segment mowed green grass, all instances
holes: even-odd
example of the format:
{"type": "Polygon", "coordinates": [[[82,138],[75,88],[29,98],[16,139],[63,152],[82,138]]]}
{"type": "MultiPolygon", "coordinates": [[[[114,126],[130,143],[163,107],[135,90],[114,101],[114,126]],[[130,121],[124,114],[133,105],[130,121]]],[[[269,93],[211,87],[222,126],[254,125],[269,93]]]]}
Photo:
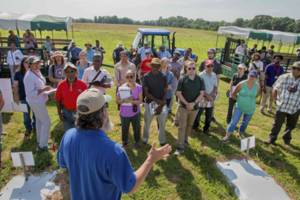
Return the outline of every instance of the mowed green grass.
{"type": "MultiPolygon", "coordinates": [[[[197,131],[190,136],[190,145],[182,156],[178,157],[171,155],[167,160],[159,161],[154,167],[137,193],[130,195],[124,195],[122,199],[140,199],[149,200],[180,199],[193,200],[204,199],[208,200],[229,199],[237,199],[232,188],[216,166],[216,161],[223,161],[246,156],[239,149],[239,140],[234,136],[229,144],[223,144],[221,140],[225,133],[227,108],[228,104],[225,94],[229,84],[224,78],[220,85],[220,95],[215,107],[215,115],[219,123],[213,124],[211,130],[212,136],[208,137],[197,131]]],[[[282,186],[292,199],[300,199],[300,123],[293,132],[292,146],[288,147],[284,146],[280,136],[277,146],[266,146],[261,142],[268,137],[273,121],[273,115],[265,116],[256,111],[247,130],[248,135],[255,135],[257,139],[257,147],[250,151],[250,157],[282,186]]],[[[140,26],[87,24],[76,24],[74,33],[77,44],[81,46],[86,42],[94,42],[95,39],[99,39],[107,51],[105,58],[105,63],[112,64],[111,53],[118,42],[122,42],[125,46],[129,47],[135,35],[136,29],[140,26]]],[[[22,116],[19,112],[12,115],[5,113],[5,130],[8,134],[4,136],[3,153],[4,167],[1,171],[0,180],[0,186],[4,185],[13,174],[21,173],[13,168],[9,156],[11,149],[22,150],[35,150],[35,138],[33,137],[28,141],[23,141],[24,128],[22,124],[22,116]]],[[[215,47],[216,33],[198,30],[172,28],[171,30],[177,32],[177,47],[191,47],[195,53],[199,55],[199,60],[204,60],[207,48],[215,47]]],[[[121,142],[121,130],[119,117],[114,100],[115,87],[107,92],[114,98],[109,107],[110,117],[115,125],[113,131],[107,134],[114,141],[121,142]]],[[[56,169],[55,152],[48,153],[34,153],[37,164],[33,172],[56,169]]],[[[50,143],[59,142],[63,133],[61,124],[56,113],[55,103],[50,100],[48,108],[52,122],[50,143]]],[[[135,169],[142,165],[151,146],[146,146],[138,150],[128,148],[127,153],[135,169]]],[[[172,124],[172,116],[167,121],[166,128],[167,140],[175,150],[178,131],[172,124]]],[[[158,142],[158,133],[154,119],[150,134],[150,143],[158,142]]],[[[55,32],[54,37],[64,37],[64,32],[55,32]]],[[[131,145],[134,139],[130,137],[131,145]]],[[[109,72],[113,70],[108,67],[109,72]]],[[[175,113],[175,107],[172,112],[175,113]]]]}

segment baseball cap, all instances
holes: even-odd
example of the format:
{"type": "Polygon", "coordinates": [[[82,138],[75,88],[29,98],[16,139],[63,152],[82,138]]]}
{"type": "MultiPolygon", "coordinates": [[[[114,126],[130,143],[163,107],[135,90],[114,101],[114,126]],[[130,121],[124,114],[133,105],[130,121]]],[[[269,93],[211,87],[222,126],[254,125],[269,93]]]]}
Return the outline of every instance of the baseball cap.
{"type": "Polygon", "coordinates": [[[300,61],[296,61],[298,62],[294,62],[292,66],[292,67],[296,68],[300,68],[300,61]]]}
{"type": "Polygon", "coordinates": [[[27,58],[29,65],[32,64],[36,63],[41,61],[39,57],[35,56],[30,56],[29,58],[28,56],[28,60],[27,58]]]}
{"type": "Polygon", "coordinates": [[[73,63],[69,62],[67,62],[64,67],[64,71],[69,68],[71,68],[77,70],[77,68],[73,63]]]}
{"type": "Polygon", "coordinates": [[[251,77],[253,77],[257,78],[258,76],[258,74],[256,70],[251,70],[248,75],[251,77]]]}
{"type": "Polygon", "coordinates": [[[90,114],[99,110],[107,103],[111,100],[111,97],[110,96],[101,94],[98,89],[94,88],[91,88],[86,90],[79,95],[77,99],[77,112],[82,115],[86,115],[90,114]]]}

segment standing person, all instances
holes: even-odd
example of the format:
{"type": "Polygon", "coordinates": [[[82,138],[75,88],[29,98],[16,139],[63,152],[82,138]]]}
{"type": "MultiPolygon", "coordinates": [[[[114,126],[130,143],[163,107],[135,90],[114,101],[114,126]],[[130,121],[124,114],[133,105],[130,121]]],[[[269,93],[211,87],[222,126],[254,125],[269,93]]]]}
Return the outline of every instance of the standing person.
{"type": "Polygon", "coordinates": [[[257,53],[258,49],[257,51],[257,44],[255,44],[254,43],[253,48],[251,48],[249,52],[249,55],[251,58],[254,53],[257,53]]]}
{"type": "Polygon", "coordinates": [[[120,106],[120,112],[122,131],[122,139],[123,147],[127,147],[128,143],[129,143],[128,139],[130,123],[132,126],[134,134],[134,141],[135,139],[134,147],[137,148],[139,147],[140,135],[141,130],[140,113],[140,106],[142,102],[143,98],[142,91],[142,86],[136,83],[135,78],[136,74],[133,70],[129,70],[126,72],[125,79],[126,77],[126,82],[118,88],[117,97],[117,102],[120,106]],[[126,89],[130,92],[130,97],[125,98],[122,98],[121,94],[121,90],[123,90],[126,89]]]}
{"type": "Polygon", "coordinates": [[[112,85],[112,80],[110,75],[107,70],[106,70],[102,67],[103,57],[102,58],[101,54],[94,54],[93,61],[92,65],[84,71],[83,77],[82,79],[88,86],[89,87],[93,87],[91,86],[98,88],[99,92],[103,94],[105,94],[105,92],[106,88],[110,88],[112,85]]]}
{"type": "Polygon", "coordinates": [[[166,145],[158,149],[153,145],[148,155],[146,160],[138,170],[134,172],[130,162],[123,148],[111,140],[107,136],[103,127],[108,121],[105,98],[96,89],[88,89],[79,96],[77,100],[77,109],[78,115],[76,121],[78,128],[69,129],[64,135],[59,148],[58,155],[58,162],[59,166],[67,169],[70,177],[70,188],[72,200],[100,200],[121,199],[122,193],[135,193],[150,171],[155,162],[167,157],[172,150],[170,145],[166,145]]]}
{"type": "Polygon", "coordinates": [[[236,101],[235,110],[232,118],[230,123],[228,124],[226,134],[224,138],[223,137],[223,141],[227,141],[234,131],[242,115],[243,117],[242,122],[239,129],[239,136],[242,138],[250,121],[255,111],[256,105],[256,97],[259,87],[258,89],[257,81],[256,81],[258,77],[257,71],[253,70],[254,71],[250,71],[248,75],[248,79],[239,83],[236,87],[232,95],[232,98],[237,100],[236,101]]]}
{"type": "Polygon", "coordinates": [[[167,82],[167,86],[166,101],[166,105],[168,109],[168,112],[171,112],[171,101],[174,93],[173,92],[173,84],[174,76],[172,72],[169,69],[170,60],[168,58],[164,57],[161,61],[161,72],[166,76],[167,82]]]}
{"type": "Polygon", "coordinates": [[[50,66],[48,70],[48,77],[50,82],[53,87],[57,87],[58,83],[64,80],[64,70],[65,61],[64,56],[61,52],[57,51],[52,55],[53,64],[51,65],[50,66]]]}
{"type": "Polygon", "coordinates": [[[291,132],[295,128],[299,118],[300,112],[300,61],[293,63],[291,73],[284,74],[278,78],[274,85],[273,93],[273,97],[276,102],[277,106],[277,110],[275,116],[274,122],[271,131],[269,135],[269,139],[266,144],[274,144],[277,139],[279,133],[283,124],[286,123],[286,127],[284,132],[283,139],[285,144],[289,145],[292,139],[291,132]]]}
{"type": "Polygon", "coordinates": [[[162,47],[161,45],[158,53],[158,57],[161,59],[166,58],[170,59],[172,57],[170,53],[166,48],[163,44],[162,47]]]}
{"type": "Polygon", "coordinates": [[[15,34],[13,30],[9,30],[9,35],[7,40],[8,44],[8,47],[10,47],[10,46],[13,42],[16,46],[17,47],[18,47],[19,49],[20,45],[19,37],[16,35],[15,34]]]}
{"type": "Polygon", "coordinates": [[[259,84],[260,88],[260,92],[261,92],[264,86],[265,83],[264,64],[261,60],[260,54],[258,53],[254,53],[252,56],[251,63],[250,61],[249,67],[249,71],[256,70],[258,73],[259,84]]]}
{"type": "Polygon", "coordinates": [[[3,131],[3,124],[2,115],[1,111],[4,105],[4,100],[1,89],[0,92],[0,169],[2,164],[1,162],[2,160],[1,156],[2,158],[1,153],[2,155],[2,142],[1,142],[3,131]]]}
{"type": "MultiPolygon", "coordinates": [[[[173,73],[174,77],[172,85],[172,93],[175,94],[180,76],[180,72],[181,72],[183,66],[182,66],[180,62],[178,62],[179,59],[181,55],[179,51],[174,51],[173,57],[170,59],[170,63],[169,67],[171,72],[173,73]]],[[[171,99],[170,108],[172,108],[174,100],[174,98],[171,99]]]]}
{"type": "Polygon", "coordinates": [[[48,150],[48,142],[50,127],[50,118],[48,114],[46,103],[49,97],[44,92],[48,91],[52,89],[50,86],[46,86],[46,80],[43,76],[40,71],[40,60],[37,56],[32,56],[28,58],[28,60],[30,69],[26,73],[24,79],[25,86],[26,100],[34,113],[36,120],[36,128],[37,136],[38,150],[48,150]]]}
{"type": "Polygon", "coordinates": [[[145,50],[145,58],[142,60],[140,68],[139,77],[141,81],[145,75],[149,72],[151,71],[151,67],[150,64],[152,60],[152,55],[151,50],[147,50],[146,52],[145,50]]]}
{"type": "Polygon", "coordinates": [[[273,59],[273,63],[272,63],[266,67],[265,72],[265,83],[263,88],[262,89],[262,97],[260,105],[260,112],[264,113],[264,109],[265,109],[267,102],[268,104],[268,112],[272,112],[272,105],[273,101],[272,94],[273,84],[275,83],[279,76],[283,74],[284,73],[284,69],[280,64],[280,63],[283,59],[283,56],[281,55],[274,55],[273,59]]]}
{"type": "Polygon", "coordinates": [[[178,135],[177,149],[174,155],[181,155],[184,151],[184,146],[188,144],[188,138],[191,134],[192,127],[196,116],[198,111],[198,105],[203,97],[204,93],[204,89],[205,89],[203,80],[196,74],[196,69],[194,61],[187,61],[186,66],[187,64],[187,75],[180,79],[178,85],[177,89],[176,94],[180,102],[178,110],[178,124],[179,122],[178,135]]]}
{"type": "Polygon", "coordinates": [[[140,56],[142,61],[143,60],[145,59],[147,55],[145,54],[148,52],[150,52],[151,56],[153,53],[150,46],[148,41],[145,41],[144,44],[144,46],[138,49],[138,53],[140,56]]]}
{"type": "Polygon", "coordinates": [[[247,75],[245,72],[247,68],[246,67],[244,64],[239,64],[238,67],[238,72],[234,74],[230,82],[230,88],[228,92],[227,91],[228,103],[228,108],[227,115],[226,119],[227,125],[229,124],[232,118],[232,114],[234,106],[236,102],[235,99],[233,99],[232,95],[235,90],[236,86],[242,81],[246,80],[247,79],[247,75]]]}
{"type": "Polygon", "coordinates": [[[133,72],[135,75],[136,73],[136,66],[132,63],[129,61],[128,56],[128,52],[124,50],[120,52],[120,56],[121,60],[115,65],[114,71],[117,88],[118,87],[122,85],[127,81],[126,78],[126,74],[128,70],[134,71],[133,72]]]}
{"type": "MultiPolygon", "coordinates": [[[[219,92],[218,90],[219,88],[220,79],[222,72],[222,65],[215,59],[216,55],[216,50],[213,48],[209,48],[207,52],[207,56],[208,58],[201,63],[199,69],[200,73],[201,72],[205,70],[205,63],[208,61],[212,61],[213,63],[213,72],[216,74],[217,78],[217,97],[219,92]]],[[[213,112],[212,117],[212,121],[215,122],[216,122],[216,120],[213,112]]]]}
{"type": "Polygon", "coordinates": [[[87,55],[87,59],[89,62],[93,62],[93,57],[95,53],[95,52],[92,48],[92,44],[90,43],[86,43],[85,45],[86,49],[85,50],[87,55]]]}
{"type": "Polygon", "coordinates": [[[300,61],[300,49],[297,49],[296,52],[296,58],[297,56],[296,60],[299,61],[300,61]]]}
{"type": "Polygon", "coordinates": [[[13,80],[15,73],[18,69],[20,66],[22,60],[24,56],[20,50],[16,48],[16,44],[15,43],[11,43],[10,46],[10,50],[8,51],[6,60],[9,66],[10,73],[10,77],[12,81],[13,80]]]}
{"type": "Polygon", "coordinates": [[[28,29],[27,29],[23,35],[24,48],[26,49],[30,49],[33,48],[33,49],[37,48],[37,43],[35,38],[32,32],[28,29]]]}
{"type": "Polygon", "coordinates": [[[204,96],[204,100],[200,103],[200,107],[193,125],[193,129],[197,129],[199,125],[201,115],[205,110],[205,124],[203,128],[203,133],[209,135],[209,130],[213,115],[214,102],[216,98],[218,85],[217,78],[216,74],[213,71],[213,61],[211,60],[207,60],[205,64],[205,70],[203,71],[199,74],[200,78],[204,81],[205,89],[204,96]]]}
{"type": "Polygon", "coordinates": [[[247,48],[244,40],[240,40],[240,44],[237,46],[235,50],[235,54],[236,54],[243,57],[246,55],[247,55],[247,48]]]}
{"type": "Polygon", "coordinates": [[[150,126],[153,118],[156,116],[158,121],[159,129],[159,142],[162,147],[166,142],[165,129],[165,125],[168,113],[165,108],[166,103],[167,83],[167,79],[160,70],[161,66],[161,61],[157,58],[153,58],[150,64],[152,68],[150,72],[145,75],[143,81],[143,89],[145,98],[145,102],[144,107],[145,107],[144,118],[145,123],[144,124],[143,143],[146,144],[148,143],[150,126]]]}
{"type": "Polygon", "coordinates": [[[193,61],[192,57],[191,59],[192,53],[191,52],[191,48],[189,48],[185,50],[184,53],[183,57],[181,57],[178,61],[181,65],[185,65],[183,64],[187,61],[193,61]]]}
{"type": "Polygon", "coordinates": [[[25,138],[29,137],[32,131],[35,132],[36,130],[36,122],[34,114],[33,113],[31,118],[31,110],[29,105],[26,100],[26,96],[24,82],[24,78],[26,73],[29,69],[28,57],[26,56],[21,60],[20,70],[16,73],[14,77],[13,90],[13,98],[15,103],[20,104],[18,103],[26,104],[28,112],[24,112],[23,115],[23,120],[26,131],[25,132],[25,138]]]}
{"type": "Polygon", "coordinates": [[[72,64],[71,62],[65,64],[64,70],[64,74],[65,72],[66,79],[59,83],[56,93],[55,97],[56,101],[58,115],[64,126],[64,131],[66,131],[71,128],[72,128],[76,127],[75,126],[76,102],[78,97],[81,93],[87,89],[87,85],[82,81],[77,79],[77,67],[72,64]]]}
{"type": "Polygon", "coordinates": [[[81,48],[77,47],[75,42],[72,42],[70,48],[68,50],[68,56],[67,56],[69,61],[70,61],[75,65],[79,59],[79,55],[82,50],[81,48]]]}
{"type": "Polygon", "coordinates": [[[105,52],[104,48],[100,45],[100,41],[99,40],[95,40],[95,47],[93,47],[93,51],[94,49],[95,53],[99,53],[102,54],[103,57],[105,56],[103,54],[105,54],[105,52]]]}
{"type": "Polygon", "coordinates": [[[86,53],[85,51],[81,51],[79,55],[79,61],[78,59],[76,66],[77,64],[77,70],[78,76],[77,78],[81,80],[82,80],[85,69],[89,68],[91,64],[87,59],[86,53]]]}
{"type": "Polygon", "coordinates": [[[114,64],[118,63],[120,60],[120,52],[125,50],[125,49],[122,43],[119,43],[115,49],[114,48],[113,54],[113,58],[114,64]]]}

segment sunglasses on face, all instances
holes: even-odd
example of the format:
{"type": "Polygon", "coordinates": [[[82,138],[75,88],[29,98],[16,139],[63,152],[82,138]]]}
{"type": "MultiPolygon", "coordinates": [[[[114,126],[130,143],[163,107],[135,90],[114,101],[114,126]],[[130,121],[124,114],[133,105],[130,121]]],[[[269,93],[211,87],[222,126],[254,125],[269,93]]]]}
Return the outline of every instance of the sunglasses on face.
{"type": "Polygon", "coordinates": [[[205,66],[208,68],[212,68],[214,66],[210,65],[205,66]]]}
{"type": "Polygon", "coordinates": [[[195,67],[191,67],[189,68],[187,69],[189,70],[195,70],[195,67]]]}

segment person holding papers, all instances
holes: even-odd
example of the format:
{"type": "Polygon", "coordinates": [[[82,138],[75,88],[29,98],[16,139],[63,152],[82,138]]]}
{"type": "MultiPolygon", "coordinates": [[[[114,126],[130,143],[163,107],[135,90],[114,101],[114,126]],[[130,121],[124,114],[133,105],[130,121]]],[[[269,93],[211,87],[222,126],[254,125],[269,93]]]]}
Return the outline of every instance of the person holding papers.
{"type": "Polygon", "coordinates": [[[52,89],[51,87],[46,85],[46,80],[40,71],[40,59],[35,56],[30,56],[28,59],[29,65],[29,69],[26,73],[24,79],[25,87],[26,99],[29,105],[33,111],[35,115],[36,119],[36,128],[38,148],[36,148],[40,151],[48,150],[48,142],[50,127],[50,118],[47,110],[46,103],[48,99],[47,91],[51,91],[52,89]]]}
{"type": "Polygon", "coordinates": [[[123,147],[127,147],[128,145],[128,138],[130,123],[132,124],[134,135],[134,141],[135,139],[134,147],[137,148],[139,147],[140,135],[141,128],[140,119],[140,105],[142,102],[143,97],[142,92],[142,86],[136,83],[135,80],[135,72],[131,70],[126,71],[126,83],[125,83],[118,88],[117,95],[117,103],[120,104],[120,113],[122,129],[122,137],[123,147]]]}
{"type": "Polygon", "coordinates": [[[29,69],[28,57],[26,56],[21,60],[20,70],[15,73],[13,85],[13,94],[14,102],[19,105],[21,102],[21,104],[25,104],[27,107],[27,111],[29,112],[24,112],[23,115],[23,120],[26,131],[25,132],[25,138],[29,137],[32,131],[36,133],[35,126],[36,122],[34,114],[32,114],[32,118],[30,112],[31,110],[26,100],[26,96],[24,82],[24,78],[26,73],[29,69]]]}

